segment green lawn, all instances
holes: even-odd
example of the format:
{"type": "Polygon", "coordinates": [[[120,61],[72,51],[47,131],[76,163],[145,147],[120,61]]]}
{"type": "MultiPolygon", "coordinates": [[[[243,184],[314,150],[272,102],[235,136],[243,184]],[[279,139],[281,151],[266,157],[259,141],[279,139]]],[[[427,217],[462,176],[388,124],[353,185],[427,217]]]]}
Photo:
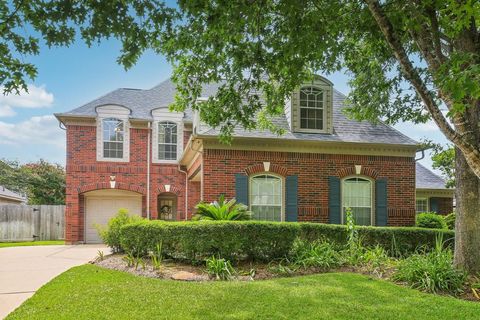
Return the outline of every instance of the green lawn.
{"type": "Polygon", "coordinates": [[[53,240],[49,241],[39,241],[19,242],[0,242],[0,248],[11,247],[26,246],[30,246],[49,245],[63,245],[66,243],[62,240],[53,240]]]}
{"type": "Polygon", "coordinates": [[[333,273],[255,282],[215,282],[193,283],[144,278],[121,272],[103,269],[93,265],[84,265],[67,271],[43,287],[6,319],[193,319],[479,319],[480,303],[469,302],[451,298],[425,294],[384,281],[374,280],[362,275],[345,273],[333,273]]]}

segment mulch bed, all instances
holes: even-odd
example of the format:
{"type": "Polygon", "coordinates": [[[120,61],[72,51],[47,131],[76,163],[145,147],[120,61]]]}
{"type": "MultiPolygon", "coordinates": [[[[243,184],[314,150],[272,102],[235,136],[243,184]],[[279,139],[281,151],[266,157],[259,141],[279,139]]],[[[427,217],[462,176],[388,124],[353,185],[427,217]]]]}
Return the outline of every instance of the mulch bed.
{"type": "MultiPolygon", "coordinates": [[[[102,259],[97,258],[92,263],[104,268],[131,273],[132,274],[145,277],[186,281],[215,281],[216,279],[209,276],[204,265],[193,265],[173,260],[164,260],[158,270],[154,269],[149,259],[144,259],[144,264],[137,267],[129,267],[124,259],[125,254],[112,254],[106,256],[102,259]]],[[[321,273],[325,273],[325,270],[317,269],[313,268],[309,269],[301,269],[290,272],[280,272],[271,267],[274,265],[243,262],[235,266],[237,274],[232,280],[241,281],[249,281],[266,280],[275,278],[301,276],[321,273]]],[[[363,274],[378,279],[390,280],[395,270],[394,266],[380,269],[373,269],[366,267],[353,267],[349,266],[331,270],[327,272],[350,272],[363,274]]],[[[465,300],[480,302],[473,292],[472,288],[466,288],[464,293],[455,297],[465,300]]],[[[396,283],[399,285],[406,285],[401,283],[396,283]]],[[[480,293],[478,289],[476,293],[480,293]]]]}

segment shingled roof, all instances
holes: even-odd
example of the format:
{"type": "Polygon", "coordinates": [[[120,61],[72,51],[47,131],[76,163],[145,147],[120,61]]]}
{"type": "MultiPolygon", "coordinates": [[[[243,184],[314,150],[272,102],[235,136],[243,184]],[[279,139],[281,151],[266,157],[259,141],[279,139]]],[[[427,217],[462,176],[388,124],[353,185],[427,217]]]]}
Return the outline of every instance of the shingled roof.
{"type": "Polygon", "coordinates": [[[417,161],[416,166],[416,189],[447,189],[445,185],[446,184],[445,180],[441,177],[437,175],[419,163],[417,161]]]}
{"type": "MultiPolygon", "coordinates": [[[[418,143],[388,125],[381,123],[374,124],[367,121],[358,122],[347,118],[342,111],[344,104],[345,96],[334,89],[333,100],[333,134],[322,133],[302,133],[292,132],[284,115],[277,117],[272,120],[278,127],[285,129],[285,134],[279,136],[267,130],[253,130],[249,131],[239,127],[234,130],[234,137],[268,138],[277,139],[319,141],[365,143],[374,143],[404,145],[416,145],[418,143]]],[[[151,110],[159,108],[167,108],[174,100],[176,88],[173,82],[169,79],[148,90],[132,89],[118,89],[73,110],[57,115],[58,117],[71,116],[96,117],[96,107],[103,105],[112,104],[125,106],[131,110],[130,118],[152,120],[151,110]]],[[[220,132],[216,129],[202,125],[197,134],[204,136],[216,136],[220,132]]],[[[207,97],[215,94],[220,84],[204,85],[202,96],[207,97]]],[[[192,110],[186,110],[184,121],[192,121],[192,110]]]]}
{"type": "Polygon", "coordinates": [[[10,190],[0,185],[0,198],[3,198],[11,200],[15,200],[21,202],[25,202],[26,200],[26,198],[25,197],[10,190]]]}

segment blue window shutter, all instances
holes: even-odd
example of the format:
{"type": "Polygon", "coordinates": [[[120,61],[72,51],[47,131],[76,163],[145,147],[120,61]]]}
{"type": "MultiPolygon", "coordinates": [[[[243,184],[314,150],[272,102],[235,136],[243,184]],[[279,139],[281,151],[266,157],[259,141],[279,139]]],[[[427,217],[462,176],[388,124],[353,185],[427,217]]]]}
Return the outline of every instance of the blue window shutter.
{"type": "Polygon", "coordinates": [[[432,212],[438,213],[438,199],[436,198],[429,198],[429,211],[432,212]]]}
{"type": "Polygon", "coordinates": [[[298,221],[298,176],[294,175],[292,176],[287,176],[286,179],[286,221],[293,222],[298,221]]]}
{"type": "Polygon", "coordinates": [[[375,194],[375,200],[376,206],[375,205],[376,226],[387,226],[388,221],[387,198],[387,179],[376,179],[375,194]]]}
{"type": "Polygon", "coordinates": [[[235,183],[236,197],[237,203],[241,203],[248,206],[249,205],[248,198],[248,176],[241,174],[236,174],[235,177],[235,183]]]}
{"type": "Polygon", "coordinates": [[[334,224],[341,224],[341,208],[340,185],[340,179],[337,177],[328,177],[329,189],[329,223],[334,224]]]}

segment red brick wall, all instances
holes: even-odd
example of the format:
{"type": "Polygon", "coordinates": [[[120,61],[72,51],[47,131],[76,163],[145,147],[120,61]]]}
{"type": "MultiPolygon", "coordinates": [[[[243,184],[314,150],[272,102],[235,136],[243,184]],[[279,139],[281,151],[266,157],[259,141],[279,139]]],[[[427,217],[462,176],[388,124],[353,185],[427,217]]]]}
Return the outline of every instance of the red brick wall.
{"type": "MultiPolygon", "coordinates": [[[[109,188],[110,176],[116,175],[116,188],[133,191],[142,194],[143,204],[143,215],[146,216],[147,210],[146,200],[147,176],[147,129],[130,129],[130,162],[126,163],[108,162],[96,162],[96,126],[86,126],[68,125],[67,130],[67,157],[66,168],[67,172],[66,185],[66,241],[71,243],[83,241],[84,229],[84,192],[105,188],[109,188]]],[[[177,194],[177,220],[185,219],[185,174],[181,172],[176,164],[151,164],[150,187],[150,213],[152,218],[157,218],[157,196],[166,190],[164,185],[170,185],[170,191],[177,194]]],[[[190,183],[188,205],[191,211],[200,197],[199,183],[190,183]]],[[[191,132],[185,132],[187,136],[191,132]]]]}
{"type": "Polygon", "coordinates": [[[209,201],[215,200],[222,193],[229,197],[235,197],[235,173],[246,173],[251,174],[263,169],[263,162],[270,162],[271,170],[283,175],[298,175],[298,221],[328,222],[328,176],[345,177],[355,172],[354,165],[362,165],[362,174],[375,178],[387,178],[388,224],[392,226],[413,225],[415,217],[415,163],[413,158],[401,157],[375,156],[340,155],[277,152],[224,150],[205,149],[203,153],[203,168],[204,200],[209,201]]]}

